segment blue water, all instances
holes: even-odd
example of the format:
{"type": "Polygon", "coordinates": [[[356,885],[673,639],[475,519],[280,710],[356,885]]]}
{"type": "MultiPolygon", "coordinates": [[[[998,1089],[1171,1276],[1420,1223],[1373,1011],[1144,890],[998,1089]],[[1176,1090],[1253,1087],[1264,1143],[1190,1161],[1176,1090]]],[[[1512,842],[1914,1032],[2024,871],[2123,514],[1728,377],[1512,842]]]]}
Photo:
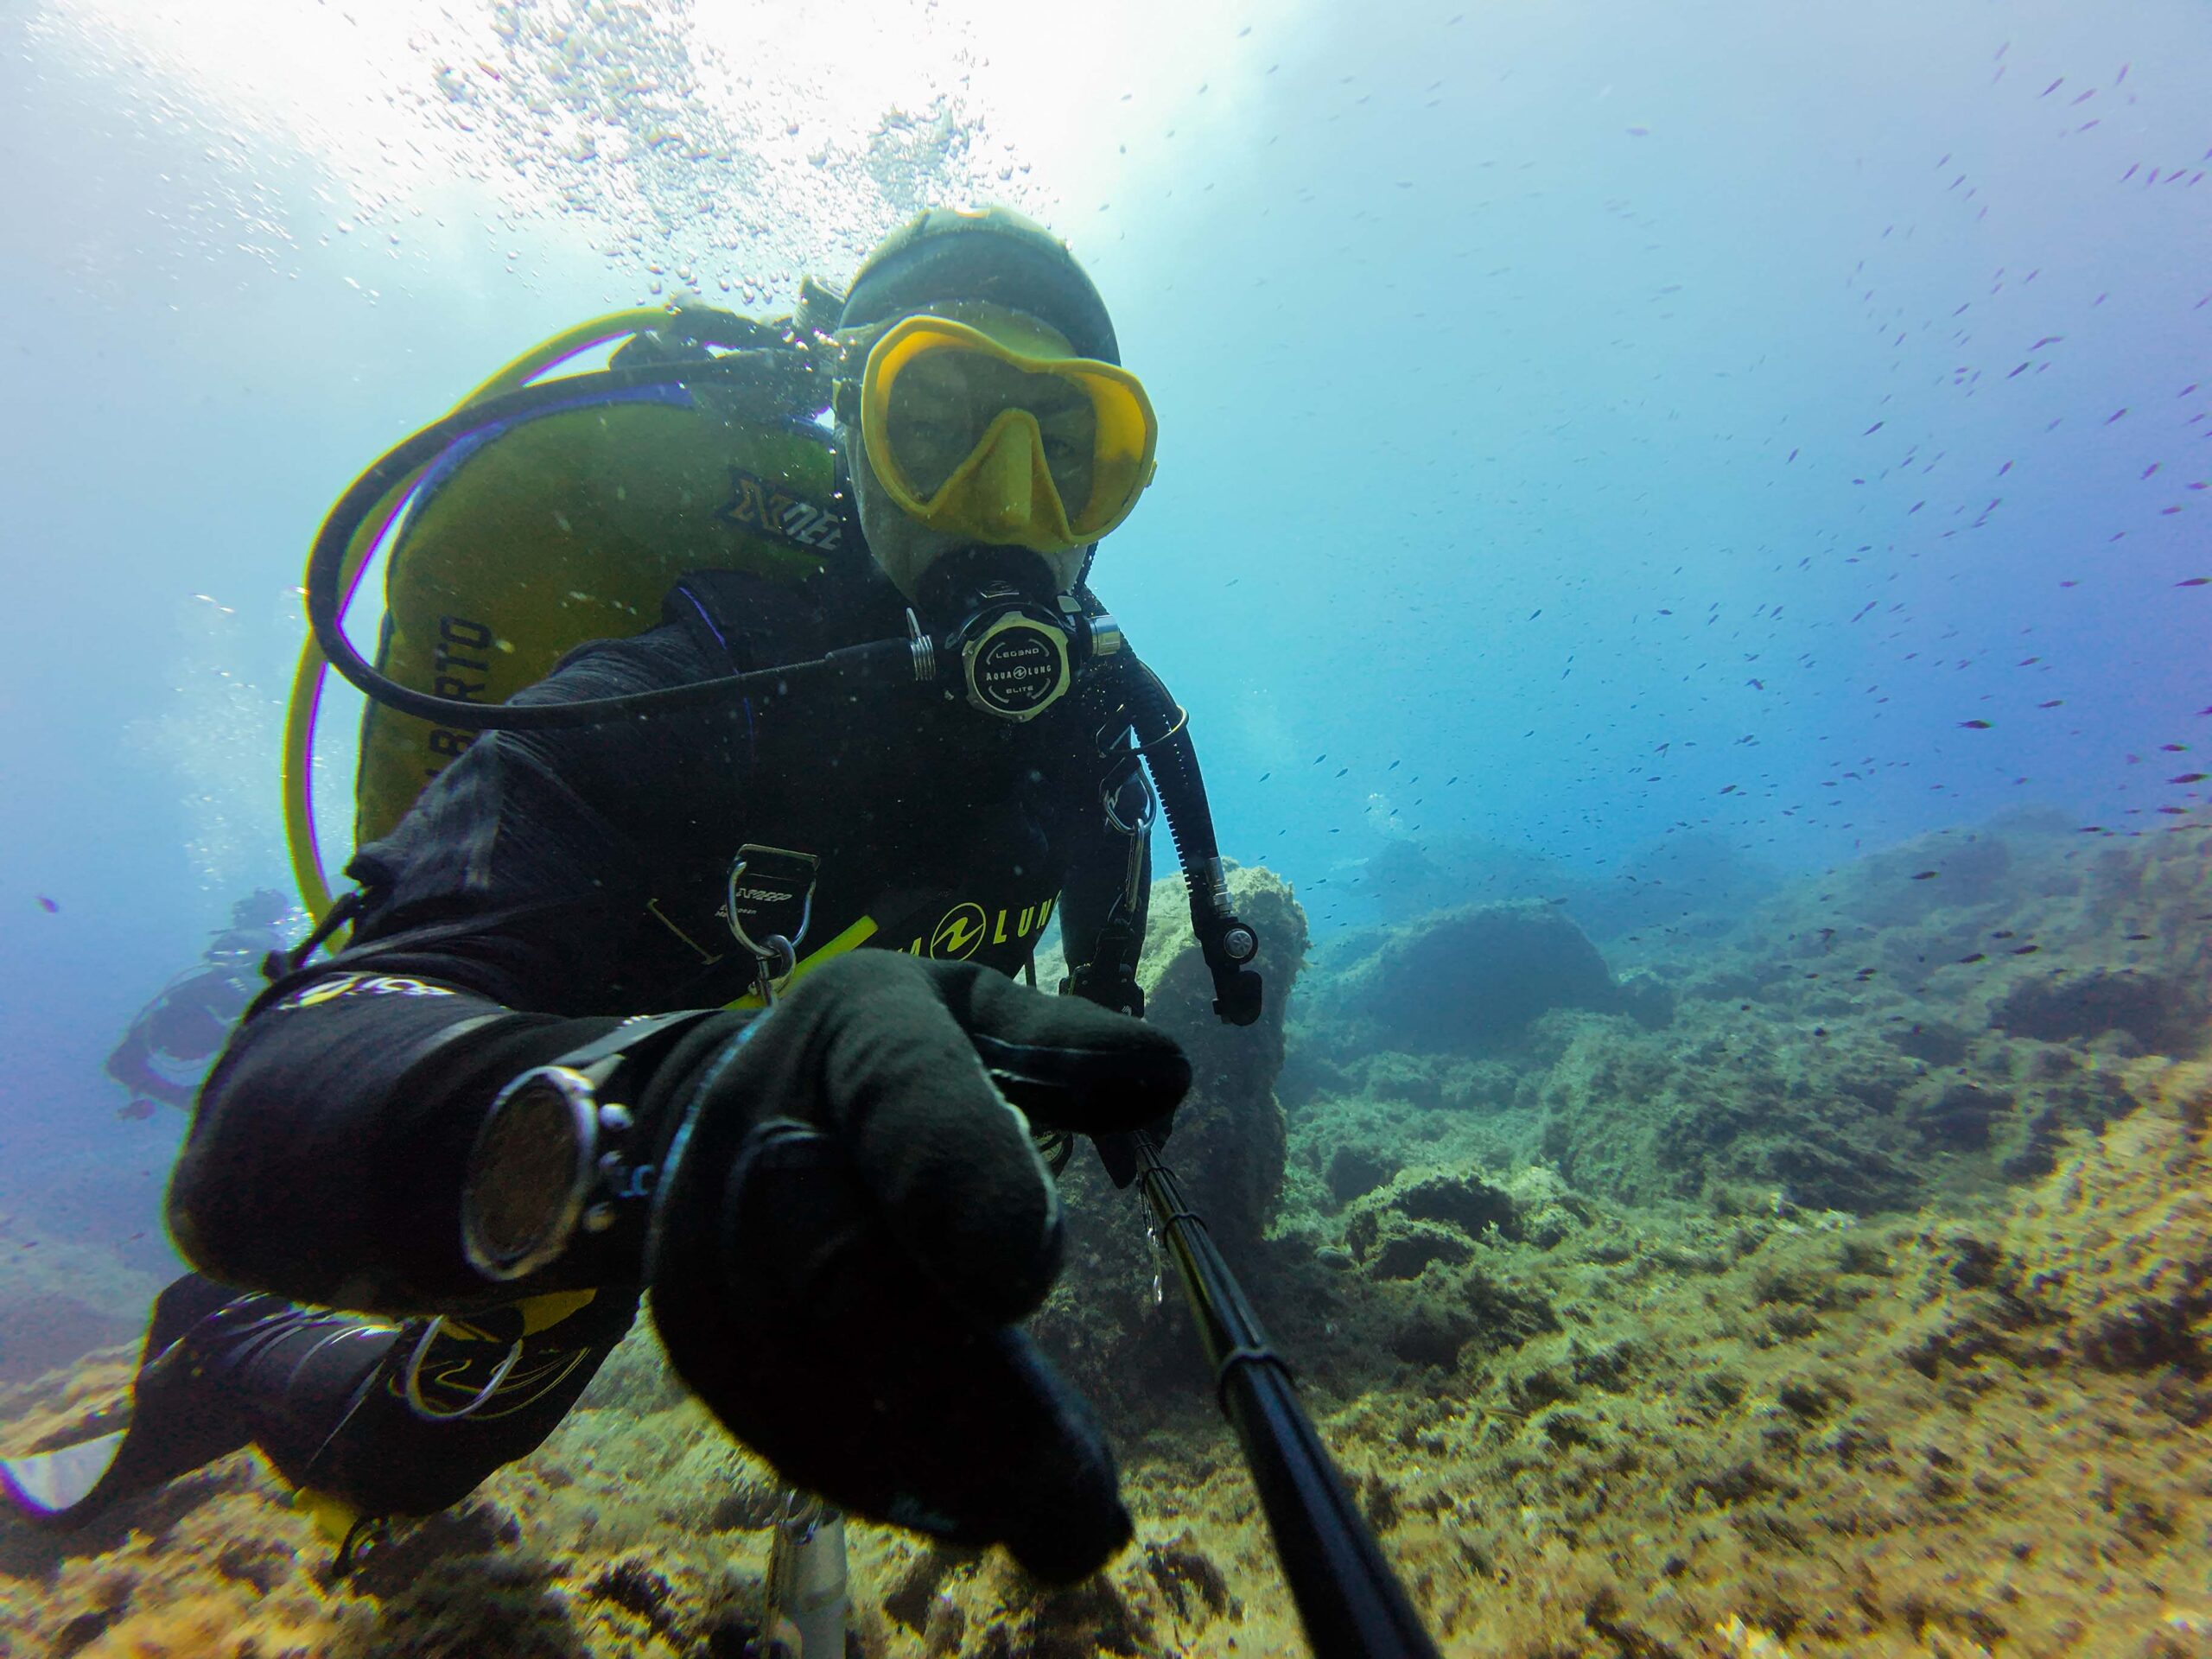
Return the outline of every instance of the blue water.
{"type": "MultiPolygon", "coordinates": [[[[177,1120],[118,1121],[99,1063],[117,1031],[252,887],[283,879],[274,753],[307,537],[357,469],[535,340],[594,311],[679,296],[781,308],[802,267],[840,282],[871,239],[926,201],[994,195],[1052,223],[1090,266],[1162,418],[1159,481],[1099,556],[1096,585],[1191,711],[1227,852],[1293,878],[1323,935],[1383,913],[1367,866],[1393,843],[1503,845],[1601,879],[1694,830],[1764,865],[1801,870],[2021,805],[2129,835],[2196,830],[2211,708],[2212,567],[2212,13],[2200,4],[1549,5],[1128,7],[1061,37],[1023,9],[784,7],[582,9],[223,7],[219,22],[149,5],[19,0],[0,19],[8,594],[0,613],[0,1205],[122,1237],[147,1227],[177,1120]]],[[[325,803],[342,801],[348,705],[334,698],[325,803]]]]}

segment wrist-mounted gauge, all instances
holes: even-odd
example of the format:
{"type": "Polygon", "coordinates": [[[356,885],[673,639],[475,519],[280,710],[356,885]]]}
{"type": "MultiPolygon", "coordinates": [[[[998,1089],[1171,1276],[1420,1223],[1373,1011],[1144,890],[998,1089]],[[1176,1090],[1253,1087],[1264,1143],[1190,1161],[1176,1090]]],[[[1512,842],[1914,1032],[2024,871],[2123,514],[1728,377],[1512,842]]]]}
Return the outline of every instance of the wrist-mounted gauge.
{"type": "Polygon", "coordinates": [[[631,1109],[622,1100],[649,1072],[643,1065],[622,1070],[641,1046],[718,1011],[698,1010],[628,1021],[594,1043],[513,1077],[494,1097],[469,1154],[461,1201],[462,1248],[469,1264],[486,1278],[503,1283],[524,1277],[559,1258],[578,1233],[605,1233],[633,1203],[651,1196],[658,1152],[640,1134],[631,1109]]]}

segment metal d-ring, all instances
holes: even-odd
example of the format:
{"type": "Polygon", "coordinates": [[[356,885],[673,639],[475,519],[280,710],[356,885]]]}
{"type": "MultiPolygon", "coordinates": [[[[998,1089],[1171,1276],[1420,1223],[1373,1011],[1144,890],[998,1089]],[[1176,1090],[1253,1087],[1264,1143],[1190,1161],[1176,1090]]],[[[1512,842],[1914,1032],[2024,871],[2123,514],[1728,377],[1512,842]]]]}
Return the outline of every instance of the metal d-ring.
{"type": "Polygon", "coordinates": [[[429,1348],[447,1322],[445,1315],[433,1317],[415,1344],[404,1370],[403,1380],[404,1395],[410,1408],[420,1419],[434,1421],[456,1420],[470,1416],[493,1398],[519,1359],[524,1347],[524,1339],[518,1338],[494,1370],[490,1380],[473,1398],[455,1410],[443,1411],[431,1408],[421,1395],[421,1370],[429,1348]]]}
{"type": "Polygon", "coordinates": [[[1102,783],[1101,801],[1109,825],[1123,836],[1135,837],[1147,831],[1157,818],[1159,798],[1150,785],[1139,772],[1133,768],[1109,788],[1102,783]],[[1117,798],[1132,778],[1138,782],[1143,804],[1133,823],[1125,820],[1117,810],[1117,798]]]}

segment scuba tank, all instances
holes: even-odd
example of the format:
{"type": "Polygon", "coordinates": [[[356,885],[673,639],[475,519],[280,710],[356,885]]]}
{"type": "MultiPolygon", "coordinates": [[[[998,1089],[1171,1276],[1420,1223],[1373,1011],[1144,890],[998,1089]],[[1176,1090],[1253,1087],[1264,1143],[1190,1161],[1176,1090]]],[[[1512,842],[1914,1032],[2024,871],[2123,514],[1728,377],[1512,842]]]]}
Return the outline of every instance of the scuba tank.
{"type": "MultiPolygon", "coordinates": [[[[985,718],[1032,719],[1080,683],[1100,688],[1120,724],[1099,734],[1106,810],[1144,765],[1168,822],[1188,887],[1192,918],[1225,1022],[1250,1024],[1261,1011],[1256,934],[1234,916],[1185,715],[1089,594],[1040,595],[978,563],[931,632],[909,609],[905,636],[834,650],[821,658],[627,696],[516,707],[506,702],[585,640],[638,634],[658,621],[661,597],[685,571],[734,569],[791,583],[866,550],[842,512],[833,447],[818,417],[830,400],[822,318],[835,319],[839,296],[807,282],[793,318],[767,323],[702,307],[620,313],[568,329],[505,367],[451,412],[373,462],[340,496],[315,537],[304,582],[309,626],[287,718],[284,789],[288,839],[302,899],[327,927],[338,920],[315,844],[308,774],[317,701],[327,667],[365,695],[356,795],[356,844],[387,833],[428,783],[485,730],[539,730],[648,717],[816,678],[835,678],[863,693],[962,696],[985,718]],[[343,617],[365,569],[385,552],[386,607],[372,662],[345,634],[343,617]],[[606,369],[543,379],[569,358],[627,337],[606,369]]],[[[1125,990],[1077,982],[1070,988],[1120,1007],[1134,991],[1134,949],[1112,976],[1125,990]]]]}

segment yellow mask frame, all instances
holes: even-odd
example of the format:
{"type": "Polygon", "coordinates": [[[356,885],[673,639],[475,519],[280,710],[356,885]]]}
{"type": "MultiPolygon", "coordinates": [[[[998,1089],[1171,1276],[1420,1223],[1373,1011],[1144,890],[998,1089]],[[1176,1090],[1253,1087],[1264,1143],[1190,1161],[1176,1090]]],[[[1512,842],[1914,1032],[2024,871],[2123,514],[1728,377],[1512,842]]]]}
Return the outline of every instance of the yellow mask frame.
{"type": "Polygon", "coordinates": [[[1052,555],[1095,542],[1126,519],[1155,471],[1157,420],[1141,381],[1115,364],[1065,355],[1058,337],[1015,314],[972,308],[977,322],[931,314],[912,315],[893,325],[869,348],[861,378],[860,426],[869,463],[896,505],[916,521],[940,531],[1052,555]],[[1007,397],[976,441],[936,486],[916,466],[912,441],[901,444],[898,416],[916,400],[938,396],[922,388],[962,359],[983,378],[1019,389],[1036,378],[1039,404],[1048,400],[1087,418],[1088,453],[1067,461],[1049,447],[1037,413],[1015,393],[1007,397]],[[1061,479],[1078,480],[1086,473],[1088,487],[1071,510],[1063,497],[1061,479]]]}

